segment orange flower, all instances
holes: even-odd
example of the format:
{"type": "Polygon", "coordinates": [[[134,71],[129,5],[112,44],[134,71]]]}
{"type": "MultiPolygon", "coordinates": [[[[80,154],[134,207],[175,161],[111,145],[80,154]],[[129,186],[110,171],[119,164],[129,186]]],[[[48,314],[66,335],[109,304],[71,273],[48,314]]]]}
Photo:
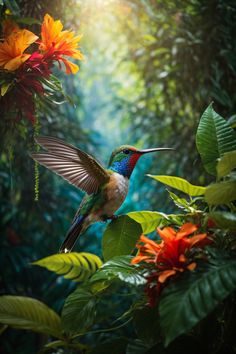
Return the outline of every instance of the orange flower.
{"type": "Polygon", "coordinates": [[[6,38],[4,42],[0,44],[0,67],[10,71],[13,71],[17,69],[29,58],[31,54],[27,54],[23,52],[32,44],[39,38],[35,34],[27,30],[23,29],[12,33],[8,36],[6,38]]]}
{"type": "Polygon", "coordinates": [[[197,246],[202,247],[207,236],[207,233],[195,235],[190,237],[188,237],[197,230],[197,226],[191,223],[186,223],[176,232],[172,227],[165,227],[163,230],[157,229],[162,241],[158,243],[149,239],[143,235],[141,236],[137,246],[139,252],[137,256],[132,259],[131,263],[134,264],[143,261],[147,263],[154,263],[158,270],[158,281],[163,284],[168,278],[174,275],[178,272],[183,272],[185,269],[194,270],[197,264],[187,258],[186,254],[192,247],[197,246]]]}
{"type": "Polygon", "coordinates": [[[70,31],[62,31],[63,26],[60,20],[55,21],[49,14],[46,14],[42,25],[41,32],[40,50],[44,52],[46,56],[50,57],[54,60],[62,61],[65,65],[67,74],[76,73],[79,69],[78,65],[71,62],[63,57],[66,56],[79,60],[83,60],[83,56],[79,49],[78,43],[82,36],[74,36],[74,32],[70,31]]]}
{"type": "Polygon", "coordinates": [[[150,239],[143,235],[141,235],[139,240],[136,246],[139,250],[138,255],[131,260],[131,264],[135,264],[141,262],[141,261],[145,261],[147,263],[155,263],[156,257],[159,253],[161,248],[161,245],[154,241],[150,239]]]}
{"type": "Polygon", "coordinates": [[[193,270],[196,266],[195,262],[190,263],[189,259],[186,256],[186,252],[190,250],[194,246],[200,245],[201,242],[207,237],[206,233],[188,237],[197,230],[197,226],[191,223],[187,223],[182,226],[177,233],[172,227],[167,227],[162,230],[158,228],[158,232],[163,241],[162,245],[162,249],[158,256],[158,262],[163,265],[164,271],[159,277],[159,281],[162,283],[169,277],[173,275],[177,272],[182,272],[186,269],[193,270]],[[166,268],[169,268],[167,273],[166,268]]]}
{"type": "Polygon", "coordinates": [[[186,223],[177,231],[170,227],[166,227],[162,230],[158,228],[157,230],[162,240],[158,242],[153,241],[142,235],[136,246],[139,250],[138,255],[131,260],[131,263],[134,264],[142,262],[150,264],[153,266],[150,270],[150,274],[146,276],[147,281],[146,290],[148,297],[150,306],[154,306],[159,295],[167,279],[179,273],[183,272],[187,269],[191,271],[195,269],[197,265],[192,259],[194,252],[190,257],[190,249],[194,248],[201,248],[210,243],[206,233],[193,235],[198,228],[197,226],[191,223],[186,223]]]}

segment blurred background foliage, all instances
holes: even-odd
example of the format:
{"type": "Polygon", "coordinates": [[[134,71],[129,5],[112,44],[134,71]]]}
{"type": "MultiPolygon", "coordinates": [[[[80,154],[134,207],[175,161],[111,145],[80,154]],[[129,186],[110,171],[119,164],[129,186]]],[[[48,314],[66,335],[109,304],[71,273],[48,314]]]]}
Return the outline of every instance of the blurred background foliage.
{"type": "MultiPolygon", "coordinates": [[[[119,213],[137,210],[155,210],[168,212],[174,209],[163,186],[156,190],[156,183],[145,177],[145,173],[162,174],[171,174],[187,178],[190,182],[203,185],[211,181],[200,166],[194,139],[200,116],[209,103],[214,100],[214,109],[233,123],[236,119],[236,94],[235,90],[236,68],[236,4],[234,0],[168,0],[85,0],[55,0],[49,1],[21,0],[5,1],[0,2],[1,17],[9,7],[16,18],[33,18],[41,21],[47,12],[56,19],[60,19],[67,28],[83,33],[82,48],[86,58],[79,73],[73,77],[64,75],[61,71],[55,73],[62,83],[64,91],[70,96],[74,104],[65,103],[56,105],[38,104],[39,134],[58,137],[83,149],[92,154],[102,162],[107,163],[112,149],[119,145],[126,143],[142,147],[162,146],[175,147],[176,153],[154,155],[141,159],[131,179],[130,194],[119,213]]],[[[83,195],[57,176],[40,166],[39,189],[39,200],[35,201],[34,163],[28,155],[35,148],[33,138],[35,128],[26,122],[7,122],[1,119],[0,126],[1,131],[0,186],[1,195],[0,214],[1,231],[0,264],[2,270],[0,279],[1,293],[24,295],[38,298],[59,312],[65,298],[74,287],[73,283],[57,277],[43,269],[30,266],[30,262],[51,254],[56,253],[83,195]]],[[[1,353],[14,353],[17,342],[18,353],[34,353],[44,339],[34,334],[22,336],[22,332],[8,330],[2,335],[1,353]]],[[[90,228],[78,242],[77,249],[99,254],[103,225],[99,224],[90,228]]],[[[29,27],[37,34],[40,30],[38,24],[29,27]]]]}

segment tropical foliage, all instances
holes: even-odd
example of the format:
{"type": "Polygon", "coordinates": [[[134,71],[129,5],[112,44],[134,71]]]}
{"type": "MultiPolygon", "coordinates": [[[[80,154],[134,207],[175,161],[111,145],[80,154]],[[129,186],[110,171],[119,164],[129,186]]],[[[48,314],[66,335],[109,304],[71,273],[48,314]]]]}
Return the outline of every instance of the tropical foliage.
{"type": "MultiPolygon", "coordinates": [[[[170,176],[153,176],[156,180],[184,193],[187,197],[180,196],[168,191],[173,202],[182,210],[179,214],[167,214],[145,211],[122,216],[108,225],[103,236],[103,256],[106,261],[103,265],[97,256],[85,253],[57,254],[33,263],[47,268],[70,279],[82,282],[66,300],[60,317],[45,305],[31,298],[14,296],[3,296],[1,300],[0,322],[4,325],[45,333],[58,340],[47,343],[46,347],[60,347],[73,348],[79,351],[86,352],[92,350],[87,336],[115,330],[127,325],[132,321],[138,335],[137,339],[127,340],[127,353],[146,352],[151,348],[164,348],[184,334],[188,336],[190,331],[195,336],[203,331],[205,323],[214,311],[226,321],[224,314],[236,288],[236,276],[235,231],[236,219],[234,202],[236,186],[234,179],[235,160],[229,157],[235,154],[235,133],[225,120],[216,113],[210,105],[202,115],[196,135],[197,146],[206,170],[215,174],[217,181],[205,187],[194,186],[183,179],[170,176]],[[128,306],[122,314],[115,305],[110,307],[109,302],[113,302],[116,297],[124,297],[128,306]],[[139,336],[139,314],[142,313],[146,326],[146,336],[139,336]],[[141,232],[148,233],[157,227],[159,238],[151,239],[141,232]],[[105,320],[118,325],[108,328],[102,327],[105,320]],[[199,144],[207,132],[211,138],[203,144],[199,144]],[[80,338],[84,338],[88,346],[80,342],[80,338]],[[154,308],[152,314],[148,308],[154,308]],[[150,315],[155,321],[149,321],[150,315]],[[98,323],[100,328],[96,330],[98,323]]],[[[111,342],[106,348],[111,350],[115,343],[111,342]]]]}
{"type": "Polygon", "coordinates": [[[1,184],[0,222],[2,236],[0,241],[1,291],[0,303],[1,351],[7,354],[15,353],[16,347],[19,354],[30,354],[42,351],[53,353],[167,353],[235,353],[236,306],[235,301],[236,275],[235,234],[236,230],[235,187],[236,150],[235,117],[236,98],[234,91],[236,74],[235,35],[236,8],[233,0],[192,1],[112,0],[63,1],[3,0],[0,4],[1,33],[0,54],[0,116],[1,141],[0,176],[1,184]],[[39,134],[59,137],[78,146],[105,161],[111,149],[126,142],[139,146],[166,146],[175,148],[175,152],[138,163],[130,184],[130,192],[118,218],[107,225],[95,225],[80,238],[77,252],[69,254],[55,254],[67,230],[73,215],[81,200],[80,193],[45,169],[41,169],[31,161],[28,153],[35,149],[34,136],[39,134]],[[81,60],[80,43],[87,59],[80,62],[81,70],[75,75],[77,60],[81,60]]]}

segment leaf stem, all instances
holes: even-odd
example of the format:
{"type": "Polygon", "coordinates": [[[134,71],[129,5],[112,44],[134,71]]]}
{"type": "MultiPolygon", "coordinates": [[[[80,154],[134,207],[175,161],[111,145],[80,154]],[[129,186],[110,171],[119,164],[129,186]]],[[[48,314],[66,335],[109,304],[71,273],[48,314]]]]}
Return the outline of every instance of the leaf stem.
{"type": "Polygon", "coordinates": [[[89,331],[85,333],[81,333],[77,334],[70,338],[73,339],[74,339],[78,337],[82,336],[86,334],[93,334],[107,332],[116,330],[125,326],[130,322],[131,322],[132,318],[129,318],[126,322],[122,323],[122,324],[115,327],[104,329],[99,330],[89,331]]]}

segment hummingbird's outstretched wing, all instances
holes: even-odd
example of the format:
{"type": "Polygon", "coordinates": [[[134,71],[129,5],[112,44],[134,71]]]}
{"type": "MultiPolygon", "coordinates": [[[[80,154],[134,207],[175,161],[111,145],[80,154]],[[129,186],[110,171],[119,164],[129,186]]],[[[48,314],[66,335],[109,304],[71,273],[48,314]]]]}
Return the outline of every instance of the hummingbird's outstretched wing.
{"type": "Polygon", "coordinates": [[[89,194],[96,193],[101,185],[105,183],[109,180],[110,176],[109,174],[93,157],[77,148],[59,139],[52,137],[36,137],[36,142],[48,151],[46,152],[32,153],[31,155],[33,159],[61,176],[72,184],[89,194]]]}

